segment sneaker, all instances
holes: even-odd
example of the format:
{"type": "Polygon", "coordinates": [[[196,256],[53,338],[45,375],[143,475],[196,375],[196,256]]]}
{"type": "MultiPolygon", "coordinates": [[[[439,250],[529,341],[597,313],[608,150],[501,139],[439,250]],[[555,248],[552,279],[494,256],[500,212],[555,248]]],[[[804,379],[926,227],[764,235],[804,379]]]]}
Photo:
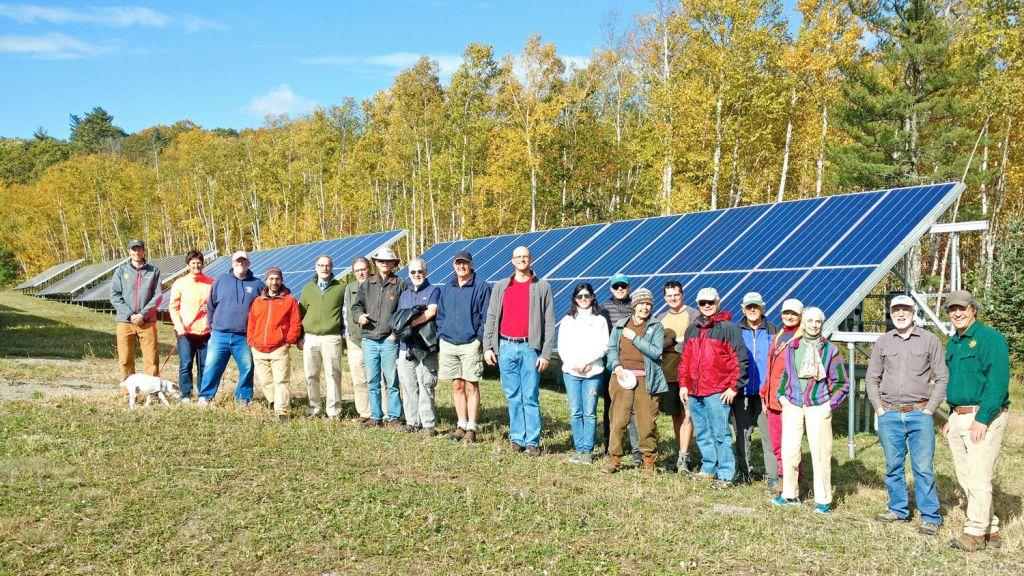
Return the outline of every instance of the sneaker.
{"type": "Polygon", "coordinates": [[[236,407],[243,408],[249,407],[250,401],[242,399],[236,399],[235,402],[236,407]]]}
{"type": "Polygon", "coordinates": [[[587,452],[578,452],[578,458],[577,463],[582,465],[586,465],[588,466],[592,464],[592,457],[591,453],[587,452]]]}
{"type": "Polygon", "coordinates": [[[196,403],[199,406],[208,406],[211,404],[209,399],[205,397],[199,397],[196,403]]]}
{"type": "Polygon", "coordinates": [[[437,435],[438,434],[435,428],[433,427],[424,427],[421,429],[423,434],[428,437],[433,437],[437,435]]]}
{"type": "Polygon", "coordinates": [[[922,521],[918,529],[918,532],[925,535],[932,536],[936,535],[939,531],[940,525],[936,523],[927,521],[922,521]]]}
{"type": "Polygon", "coordinates": [[[716,490],[724,490],[732,488],[736,486],[736,483],[731,481],[717,479],[712,482],[711,487],[716,490]]]}
{"type": "Polygon", "coordinates": [[[460,427],[458,427],[448,434],[448,438],[457,441],[461,441],[464,437],[467,431],[460,427]]]}
{"type": "Polygon", "coordinates": [[[510,449],[515,453],[522,453],[525,449],[523,446],[518,444],[514,442],[512,442],[510,446],[510,449]]]}
{"type": "Polygon", "coordinates": [[[421,430],[419,426],[410,425],[406,424],[402,429],[404,432],[408,433],[413,434],[421,430]]]}
{"type": "Polygon", "coordinates": [[[884,523],[907,522],[910,520],[907,518],[901,518],[891,511],[886,511],[885,513],[881,513],[874,516],[874,520],[884,523]]]}
{"type": "Polygon", "coordinates": [[[986,548],[990,548],[997,549],[1001,548],[1002,543],[1001,541],[1001,537],[999,533],[989,534],[984,537],[986,548]]]}
{"type": "Polygon", "coordinates": [[[697,480],[715,480],[716,478],[715,474],[706,473],[700,471],[693,473],[690,476],[690,477],[697,480]]]}
{"type": "Polygon", "coordinates": [[[385,426],[389,428],[398,429],[402,429],[403,425],[399,420],[395,419],[387,421],[387,422],[385,426]]]}
{"type": "Polygon", "coordinates": [[[818,504],[814,506],[813,512],[817,514],[826,515],[830,513],[831,509],[830,505],[824,504],[818,504]]]}
{"type": "Polygon", "coordinates": [[[767,489],[765,491],[766,494],[770,496],[775,496],[781,494],[781,482],[777,479],[769,480],[767,489]]]}
{"type": "Polygon", "coordinates": [[[580,458],[581,453],[577,452],[574,452],[573,454],[569,456],[567,461],[570,463],[575,464],[579,464],[580,462],[579,458],[580,458]]]}
{"type": "Polygon", "coordinates": [[[779,506],[796,506],[800,505],[800,500],[797,498],[785,498],[780,495],[771,500],[774,505],[779,506]]]}
{"type": "Polygon", "coordinates": [[[527,446],[524,450],[524,454],[528,457],[536,457],[540,455],[540,451],[539,447],[535,446],[527,446]]]}
{"type": "Polygon", "coordinates": [[[181,400],[181,403],[184,404],[190,404],[191,402],[191,398],[187,397],[183,397],[181,400]]]}
{"type": "Polygon", "coordinates": [[[474,443],[476,438],[476,430],[466,430],[462,438],[461,442],[466,443],[474,443]]]}
{"type": "Polygon", "coordinates": [[[381,421],[376,419],[371,418],[367,418],[360,424],[366,428],[375,428],[381,426],[381,421]]]}
{"type": "Polygon", "coordinates": [[[685,467],[678,469],[678,473],[680,473],[692,480],[697,480],[697,476],[692,471],[685,467]]]}

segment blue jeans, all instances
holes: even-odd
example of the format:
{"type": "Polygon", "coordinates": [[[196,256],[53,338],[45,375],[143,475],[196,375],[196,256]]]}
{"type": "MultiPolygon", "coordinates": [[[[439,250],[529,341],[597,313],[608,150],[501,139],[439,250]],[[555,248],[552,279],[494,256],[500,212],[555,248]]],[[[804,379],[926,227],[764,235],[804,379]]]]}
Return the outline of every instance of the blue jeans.
{"type": "Polygon", "coordinates": [[[402,415],[402,401],[399,388],[397,361],[399,350],[399,342],[386,338],[376,339],[362,338],[361,347],[368,386],[368,395],[370,407],[370,418],[381,421],[383,414],[381,387],[381,378],[386,382],[388,393],[387,415],[389,420],[399,420],[402,415]]]}
{"type": "Polygon", "coordinates": [[[208,400],[212,400],[216,394],[229,359],[233,357],[239,371],[239,381],[236,387],[234,397],[236,401],[250,402],[252,398],[253,392],[253,358],[245,334],[217,331],[212,331],[207,347],[204,371],[199,390],[199,396],[208,400]]]}
{"type": "Polygon", "coordinates": [[[602,374],[587,378],[563,372],[563,377],[569,404],[571,427],[575,451],[589,454],[593,451],[596,429],[596,420],[597,402],[602,378],[602,374]]]}
{"type": "Polygon", "coordinates": [[[732,436],[729,425],[731,406],[722,403],[722,393],[702,397],[690,397],[688,403],[699,449],[703,458],[700,472],[717,476],[719,480],[734,481],[736,467],[732,436]]]}
{"type": "Polygon", "coordinates": [[[193,363],[196,367],[196,381],[201,384],[203,378],[209,338],[209,334],[202,336],[177,336],[177,350],[179,361],[179,372],[178,381],[181,394],[184,399],[190,397],[193,384],[192,371],[193,363]]]}
{"type": "Polygon", "coordinates": [[[895,410],[886,410],[878,419],[878,435],[886,460],[886,469],[884,480],[889,496],[889,510],[903,520],[909,517],[909,502],[905,471],[905,464],[909,449],[910,462],[914,481],[915,501],[923,521],[941,524],[934,471],[935,432],[933,416],[924,413],[922,407],[906,413],[895,410]]]}
{"type": "Polygon", "coordinates": [[[508,402],[510,434],[510,442],[523,446],[539,447],[541,428],[541,419],[539,403],[539,384],[540,376],[536,367],[538,353],[527,344],[502,340],[499,345],[498,364],[502,388],[508,402]]]}

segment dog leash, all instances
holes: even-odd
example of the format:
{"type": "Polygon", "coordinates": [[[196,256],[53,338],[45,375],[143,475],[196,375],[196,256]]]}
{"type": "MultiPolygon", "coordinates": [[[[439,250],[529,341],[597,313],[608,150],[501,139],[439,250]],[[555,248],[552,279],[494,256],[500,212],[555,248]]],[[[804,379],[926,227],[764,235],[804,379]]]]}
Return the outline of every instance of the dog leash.
{"type": "MultiPolygon", "coordinates": [[[[157,372],[156,376],[159,377],[169,361],[172,355],[176,352],[177,348],[177,338],[175,341],[170,351],[164,361],[159,368],[157,372]]],[[[200,310],[195,318],[185,327],[185,331],[187,332],[203,313],[202,308],[200,310]]]]}

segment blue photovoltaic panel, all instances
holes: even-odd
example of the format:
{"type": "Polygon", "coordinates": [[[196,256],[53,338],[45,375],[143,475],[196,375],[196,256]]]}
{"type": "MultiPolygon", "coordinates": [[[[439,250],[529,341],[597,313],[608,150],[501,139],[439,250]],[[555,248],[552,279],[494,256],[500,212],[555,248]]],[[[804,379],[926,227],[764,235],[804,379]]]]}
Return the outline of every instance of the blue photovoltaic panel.
{"type": "Polygon", "coordinates": [[[42,272],[32,277],[27,279],[13,289],[17,291],[39,288],[50,282],[59,276],[70,271],[83,262],[83,258],[59,264],[49,268],[42,272]]]}
{"type": "Polygon", "coordinates": [[[557,316],[562,317],[569,308],[572,288],[583,280],[593,285],[601,302],[609,298],[609,277],[618,271],[630,276],[634,287],[647,286],[655,295],[657,313],[664,310],[662,287],[667,280],[678,280],[684,287],[685,301],[692,306],[699,288],[715,287],[723,297],[723,307],[738,318],[740,301],[746,292],[759,291],[767,303],[766,311],[771,319],[778,321],[778,309],[785,298],[800,298],[806,306],[819,306],[829,316],[824,330],[830,333],[963,192],[963,184],[949,183],[834,196],[665,217],[661,217],[448,243],[431,248],[423,255],[433,271],[443,267],[444,273],[430,279],[438,284],[451,279],[451,255],[471,245],[478,273],[492,282],[513,272],[510,261],[513,248],[524,243],[531,247],[535,272],[552,283],[557,316]]]}

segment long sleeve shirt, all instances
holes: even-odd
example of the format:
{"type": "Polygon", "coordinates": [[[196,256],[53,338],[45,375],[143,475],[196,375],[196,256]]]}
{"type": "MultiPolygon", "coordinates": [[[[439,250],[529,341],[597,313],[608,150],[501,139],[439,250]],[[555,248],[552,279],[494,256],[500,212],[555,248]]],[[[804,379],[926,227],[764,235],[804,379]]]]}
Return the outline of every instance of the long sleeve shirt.
{"type": "Polygon", "coordinates": [[[883,402],[893,405],[906,405],[927,402],[925,408],[933,413],[945,398],[949,374],[945,361],[945,352],[937,336],[916,326],[907,338],[902,338],[896,330],[891,330],[880,337],[874,345],[866,374],[866,387],[868,398],[876,410],[882,407],[883,402]],[[933,377],[935,382],[934,386],[930,383],[933,377]]]}
{"type": "Polygon", "coordinates": [[[954,334],[948,343],[946,355],[946,362],[949,369],[949,382],[946,393],[947,403],[954,408],[960,406],[979,406],[974,420],[988,426],[999,414],[1000,410],[1010,404],[1008,391],[1010,374],[1008,346],[1005,338],[1000,332],[976,320],[963,334],[954,334]]]}

